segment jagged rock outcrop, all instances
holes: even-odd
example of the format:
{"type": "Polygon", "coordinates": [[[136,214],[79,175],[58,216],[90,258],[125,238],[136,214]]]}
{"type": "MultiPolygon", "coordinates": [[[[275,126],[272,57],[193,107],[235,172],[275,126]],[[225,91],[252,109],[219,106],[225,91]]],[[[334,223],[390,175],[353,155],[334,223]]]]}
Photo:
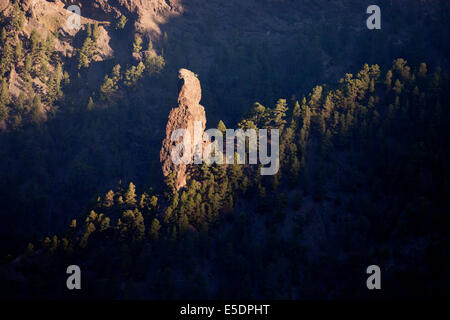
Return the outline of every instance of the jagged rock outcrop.
{"type": "Polygon", "coordinates": [[[64,2],[66,6],[73,4],[80,6],[83,17],[89,17],[98,20],[108,20],[112,22],[123,14],[130,19],[133,18],[136,31],[143,34],[147,34],[156,37],[163,35],[159,26],[164,24],[173,16],[179,15],[183,10],[181,0],[117,0],[113,1],[109,0],[57,0],[64,2]]]}
{"type": "MultiPolygon", "coordinates": [[[[194,127],[196,120],[201,122],[200,138],[203,134],[206,126],[206,117],[204,107],[199,104],[201,99],[201,88],[200,81],[194,73],[186,69],[180,69],[178,74],[179,84],[178,107],[172,109],[169,115],[168,122],[166,128],[166,135],[160,153],[160,159],[164,176],[167,176],[174,171],[175,177],[175,187],[177,190],[186,185],[186,177],[187,165],[183,163],[178,165],[173,162],[171,155],[172,151],[180,141],[171,141],[172,133],[178,129],[185,129],[190,133],[191,141],[190,147],[191,155],[194,155],[194,127]]],[[[202,143],[201,147],[204,147],[202,143]]]]}
{"type": "MultiPolygon", "coordinates": [[[[110,45],[110,36],[107,30],[110,20],[114,20],[116,12],[108,12],[106,6],[107,0],[82,1],[80,2],[69,0],[54,0],[50,1],[44,0],[23,0],[19,2],[20,6],[26,15],[23,28],[18,35],[20,38],[29,38],[32,31],[37,31],[40,35],[42,39],[46,39],[48,35],[52,35],[59,34],[54,38],[55,50],[61,53],[63,57],[72,58],[76,51],[73,45],[74,38],[79,31],[84,29],[88,23],[98,23],[100,32],[96,45],[96,54],[93,59],[96,61],[102,61],[112,57],[114,53],[110,45]],[[74,13],[66,9],[72,4],[80,5],[82,10],[82,14],[80,18],[81,28],[69,28],[67,22],[74,13]],[[88,4],[95,8],[103,15],[104,20],[99,19],[98,15],[93,14],[88,4]],[[102,7],[98,2],[106,4],[102,7]]],[[[11,17],[13,10],[13,2],[6,0],[0,0],[0,11],[6,17],[11,17]]]]}

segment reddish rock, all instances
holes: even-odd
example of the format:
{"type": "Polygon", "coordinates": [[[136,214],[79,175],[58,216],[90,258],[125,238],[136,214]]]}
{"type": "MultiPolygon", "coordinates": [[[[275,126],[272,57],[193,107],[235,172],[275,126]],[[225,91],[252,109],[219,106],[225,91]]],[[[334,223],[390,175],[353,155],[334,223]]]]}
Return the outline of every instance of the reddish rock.
{"type": "Polygon", "coordinates": [[[199,104],[201,99],[201,89],[200,82],[196,75],[187,69],[180,69],[178,77],[179,79],[179,84],[178,107],[172,109],[169,115],[168,122],[166,128],[166,136],[163,142],[160,154],[160,159],[164,176],[168,176],[170,173],[175,172],[175,188],[178,190],[186,185],[186,173],[188,165],[182,163],[178,165],[173,163],[171,155],[173,149],[178,143],[171,140],[172,133],[178,129],[186,129],[190,134],[192,143],[190,145],[191,151],[191,155],[194,155],[194,125],[195,121],[201,121],[201,137],[206,127],[206,117],[204,107],[199,104]]]}
{"type": "Polygon", "coordinates": [[[2,11],[8,7],[10,1],[8,0],[0,0],[0,11],[2,11]]]}

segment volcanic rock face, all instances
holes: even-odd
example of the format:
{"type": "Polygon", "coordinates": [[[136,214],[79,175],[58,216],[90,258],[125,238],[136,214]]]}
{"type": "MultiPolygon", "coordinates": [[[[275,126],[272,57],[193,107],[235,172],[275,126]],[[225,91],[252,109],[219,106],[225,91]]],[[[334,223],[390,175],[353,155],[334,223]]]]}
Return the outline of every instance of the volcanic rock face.
{"type": "MultiPolygon", "coordinates": [[[[172,141],[172,133],[178,129],[185,129],[190,135],[191,142],[187,146],[190,150],[190,154],[194,156],[194,127],[196,122],[201,122],[200,130],[196,132],[196,136],[202,137],[206,126],[206,117],[204,107],[199,104],[201,97],[201,89],[200,82],[196,75],[187,69],[180,69],[178,77],[179,79],[179,86],[178,107],[172,109],[169,115],[168,122],[166,128],[166,136],[163,142],[160,154],[160,159],[164,176],[168,176],[171,172],[175,172],[175,187],[177,190],[186,185],[186,174],[187,166],[185,163],[175,164],[172,159],[172,151],[180,141],[172,141]]],[[[201,146],[203,149],[203,144],[201,141],[201,146]]]]}

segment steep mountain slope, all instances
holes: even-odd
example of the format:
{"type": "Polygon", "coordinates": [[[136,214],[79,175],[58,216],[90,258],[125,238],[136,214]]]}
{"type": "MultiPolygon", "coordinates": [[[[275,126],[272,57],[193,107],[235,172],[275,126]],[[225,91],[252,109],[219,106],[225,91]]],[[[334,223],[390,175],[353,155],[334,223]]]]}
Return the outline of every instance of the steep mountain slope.
{"type": "Polygon", "coordinates": [[[24,14],[23,27],[12,26],[14,7],[13,2],[1,0],[0,5],[2,14],[1,25],[7,36],[1,44],[1,59],[5,61],[2,82],[0,154],[0,203],[3,221],[1,228],[5,253],[23,248],[29,236],[37,238],[64,226],[77,215],[84,216],[87,203],[119,183],[133,181],[140,187],[163,188],[162,177],[159,162],[159,152],[169,111],[176,103],[177,82],[174,76],[179,68],[186,67],[198,74],[204,88],[202,104],[207,105],[208,122],[212,127],[221,119],[230,127],[234,126],[256,101],[272,107],[278,98],[303,97],[316,84],[337,79],[347,72],[356,72],[365,63],[378,63],[386,71],[395,57],[404,56],[413,66],[427,60],[430,72],[440,65],[444,70],[448,67],[449,46],[446,37],[448,33],[448,1],[381,1],[382,15],[382,31],[368,31],[365,25],[366,9],[370,1],[342,0],[338,1],[206,0],[144,0],[17,1],[24,14]],[[82,29],[69,31],[66,24],[68,5],[80,3],[82,29]],[[15,55],[21,41],[23,54],[15,55]],[[32,58],[27,68],[27,56],[32,58]],[[14,228],[20,224],[24,229],[14,228]]]}
{"type": "Polygon", "coordinates": [[[397,59],[386,73],[381,72],[378,65],[365,65],[355,76],[347,74],[334,89],[318,86],[302,101],[279,99],[273,108],[256,104],[240,124],[240,128],[277,128],[281,131],[280,150],[281,171],[275,176],[261,177],[257,165],[192,165],[186,188],[177,191],[169,181],[164,192],[137,192],[134,183],[111,190],[89,205],[90,213],[72,221],[65,232],[29,244],[25,252],[17,258],[9,258],[0,269],[0,277],[9,296],[18,298],[117,299],[371,299],[437,298],[445,296],[450,281],[446,272],[449,266],[448,233],[450,136],[449,77],[439,71],[429,72],[425,63],[413,69],[402,59],[397,59]],[[82,291],[64,289],[66,266],[75,263],[84,270],[82,291]],[[375,264],[382,268],[382,290],[368,291],[366,285],[366,267],[375,264]]]}
{"type": "MultiPolygon", "coordinates": [[[[72,65],[78,57],[74,46],[80,48],[80,31],[67,28],[67,20],[71,13],[66,10],[72,4],[80,5],[82,30],[90,23],[98,22],[101,33],[93,60],[102,61],[115,56],[118,62],[129,64],[133,63],[131,47],[135,34],[139,34],[144,40],[152,40],[164,54],[175,70],[181,67],[188,67],[201,75],[211,88],[205,98],[214,110],[214,119],[236,120],[241,114],[241,104],[251,105],[254,99],[264,97],[264,102],[273,102],[275,95],[288,95],[308,90],[318,81],[335,80],[344,72],[357,68],[364,62],[378,62],[373,59],[379,55],[387,63],[408,51],[410,61],[418,63],[426,58],[433,60],[442,67],[446,67],[449,48],[443,41],[450,22],[441,14],[449,9],[446,1],[423,1],[411,3],[403,0],[381,2],[383,17],[383,28],[379,31],[368,31],[365,25],[367,2],[350,0],[327,3],[320,1],[274,1],[270,0],[226,1],[167,1],[163,0],[141,1],[137,0],[51,1],[40,0],[36,1],[18,1],[26,14],[23,37],[29,38],[32,30],[38,31],[44,39],[51,33],[56,37],[54,45],[56,51],[60,52],[63,64],[72,65]],[[122,15],[128,19],[127,35],[118,36],[115,27],[117,21],[122,15]],[[259,84],[257,79],[264,76],[271,79],[259,84]],[[248,88],[241,84],[239,88],[235,88],[237,82],[249,83],[248,88]],[[231,95],[226,95],[226,87],[233,90],[231,95]],[[251,87],[258,88],[256,93],[248,92],[251,87]],[[229,109],[228,115],[223,110],[226,105],[229,109]],[[307,82],[303,74],[309,74],[307,82]],[[270,86],[269,93],[262,94],[270,86]],[[236,53],[230,56],[230,50],[236,53]],[[248,68],[240,69],[247,64],[248,68]]],[[[2,12],[9,17],[12,13],[13,7],[11,3],[2,12]]],[[[110,72],[104,68],[93,72],[110,72]]]]}

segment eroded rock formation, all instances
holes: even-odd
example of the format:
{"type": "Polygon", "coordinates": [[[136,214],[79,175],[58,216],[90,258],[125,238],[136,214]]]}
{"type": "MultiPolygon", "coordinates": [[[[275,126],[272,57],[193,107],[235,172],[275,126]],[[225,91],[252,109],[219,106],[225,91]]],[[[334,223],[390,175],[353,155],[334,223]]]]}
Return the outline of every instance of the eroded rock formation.
{"type": "Polygon", "coordinates": [[[176,164],[173,162],[171,157],[172,151],[180,141],[172,141],[171,137],[173,132],[178,129],[185,129],[189,132],[192,143],[189,144],[190,154],[194,156],[194,128],[196,120],[201,122],[201,130],[196,134],[202,136],[206,126],[206,117],[204,107],[199,104],[201,99],[201,90],[200,81],[194,73],[186,69],[180,69],[178,74],[179,84],[178,107],[172,109],[169,115],[168,122],[166,128],[166,135],[160,153],[160,159],[164,176],[167,176],[174,171],[175,177],[175,187],[177,190],[186,185],[186,175],[187,167],[186,163],[176,164]]]}

